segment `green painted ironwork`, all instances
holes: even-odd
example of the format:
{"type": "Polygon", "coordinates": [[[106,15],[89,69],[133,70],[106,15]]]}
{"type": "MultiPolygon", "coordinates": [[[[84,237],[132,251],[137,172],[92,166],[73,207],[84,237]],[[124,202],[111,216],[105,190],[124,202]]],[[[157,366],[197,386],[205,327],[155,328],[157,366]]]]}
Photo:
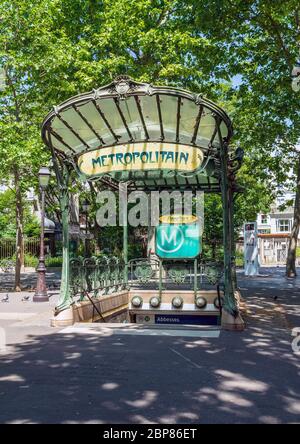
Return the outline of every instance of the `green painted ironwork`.
{"type": "MultiPolygon", "coordinates": [[[[50,147],[59,188],[63,238],[63,263],[60,295],[56,310],[60,311],[72,305],[74,295],[78,295],[82,298],[88,293],[96,297],[128,287],[129,280],[145,285],[158,281],[158,288],[160,297],[164,286],[171,282],[179,285],[186,284],[186,277],[189,276],[191,286],[197,295],[199,267],[210,284],[219,286],[221,279],[224,279],[224,309],[236,317],[238,309],[234,293],[236,286],[236,277],[234,259],[233,206],[233,193],[237,188],[235,182],[235,172],[239,167],[242,159],[241,152],[229,153],[228,143],[232,134],[231,122],[226,113],[215,104],[199,95],[170,87],[157,87],[147,84],[138,83],[126,77],[115,79],[113,83],[88,93],[73,97],[54,109],[44,121],[42,129],[43,140],[50,147]],[[106,186],[117,190],[120,180],[128,181],[128,189],[155,189],[163,187],[183,189],[187,187],[213,192],[222,192],[223,220],[224,265],[220,269],[216,263],[203,263],[198,256],[193,260],[169,264],[164,259],[156,260],[138,260],[128,261],[128,240],[127,207],[123,209],[122,217],[123,235],[123,254],[122,259],[111,256],[70,259],[69,234],[69,172],[74,170],[78,172],[77,155],[103,147],[107,148],[128,143],[157,142],[157,132],[152,130],[155,126],[147,121],[147,113],[142,121],[144,131],[137,131],[141,138],[132,138],[133,131],[128,126],[127,118],[122,110],[124,103],[143,114],[143,106],[139,108],[140,101],[144,101],[156,111],[162,142],[172,143],[187,136],[180,133],[180,119],[190,120],[190,133],[188,139],[184,142],[192,148],[197,147],[204,153],[204,161],[197,175],[192,177],[181,172],[175,174],[174,171],[152,172],[135,171],[131,178],[127,171],[106,176],[92,178],[98,179],[106,186]],[[163,120],[168,113],[161,113],[161,107],[167,102],[170,110],[176,97],[177,103],[176,124],[170,127],[169,122],[163,120]],[[109,112],[103,114],[102,107],[110,101],[114,104],[116,100],[121,126],[114,127],[115,114],[109,112]],[[98,118],[103,134],[98,134],[99,147],[94,136],[94,118],[98,118]],[[201,137],[201,128],[206,122],[211,131],[211,137],[205,138],[201,137]],[[86,125],[85,137],[77,126],[78,115],[86,125]],[[73,108],[74,121],[66,125],[66,114],[73,108]],[[109,129],[110,140],[105,143],[101,135],[106,134],[109,129]],[[193,120],[184,117],[190,116],[192,110],[193,120]],[[210,172],[202,177],[200,172],[210,172]],[[94,111],[89,117],[89,108],[94,111]]],[[[88,178],[84,175],[80,175],[82,181],[88,178]]]]}
{"type": "Polygon", "coordinates": [[[125,208],[123,208],[122,218],[123,218],[122,222],[123,228],[123,249],[124,271],[124,278],[125,286],[127,286],[128,282],[128,230],[127,209],[127,197],[126,193],[127,189],[127,185],[125,182],[120,189],[121,196],[121,200],[123,203],[123,205],[126,201],[125,208]]]}
{"type": "Polygon", "coordinates": [[[176,284],[180,284],[185,282],[187,274],[187,270],[185,269],[176,268],[172,268],[168,270],[168,274],[173,282],[176,284]]]}
{"type": "Polygon", "coordinates": [[[163,287],[162,276],[163,268],[162,264],[162,260],[160,258],[159,261],[159,296],[161,299],[163,287]]]}
{"type": "Polygon", "coordinates": [[[148,263],[142,262],[136,266],[134,274],[138,280],[139,283],[144,284],[148,283],[152,277],[154,273],[154,272],[150,264],[148,263]]]}
{"type": "Polygon", "coordinates": [[[83,277],[82,274],[82,264],[83,260],[82,256],[77,258],[72,258],[70,261],[70,291],[72,298],[81,292],[82,288],[83,277]]]}
{"type": "MultiPolygon", "coordinates": [[[[187,278],[190,277],[190,284],[193,289],[196,296],[199,289],[198,280],[198,272],[206,277],[208,284],[218,287],[222,279],[224,268],[222,263],[216,262],[203,262],[196,260],[178,264],[160,260],[141,258],[130,260],[128,264],[130,269],[129,278],[130,285],[140,285],[144,286],[151,285],[157,286],[158,292],[158,296],[161,297],[163,288],[166,289],[170,283],[177,285],[187,284],[187,278]]],[[[72,302],[76,296],[81,300],[85,300],[87,293],[91,298],[96,298],[123,290],[127,284],[124,280],[124,273],[125,265],[122,259],[114,256],[109,256],[103,255],[99,257],[83,258],[84,257],[72,258],[70,261],[70,299],[72,302]]]]}
{"type": "Polygon", "coordinates": [[[196,298],[198,287],[198,261],[196,257],[194,260],[194,294],[196,298]]]}
{"type": "Polygon", "coordinates": [[[82,258],[70,259],[70,293],[74,299],[77,295],[81,300],[85,299],[87,293],[95,298],[120,291],[124,289],[125,282],[124,279],[124,262],[115,256],[102,256],[100,257],[82,258]]]}
{"type": "Polygon", "coordinates": [[[221,141],[221,147],[219,151],[220,160],[221,178],[222,201],[223,211],[223,233],[224,255],[224,309],[236,318],[239,312],[236,299],[234,295],[234,289],[232,271],[233,241],[232,237],[233,231],[232,227],[233,221],[233,204],[232,187],[229,181],[229,175],[228,164],[229,162],[227,142],[223,140],[219,132],[220,143],[221,141]]]}
{"type": "Polygon", "coordinates": [[[219,284],[222,277],[224,273],[224,264],[219,262],[205,262],[201,264],[200,264],[202,271],[203,274],[211,285],[215,285],[219,284]]]}
{"type": "Polygon", "coordinates": [[[224,275],[224,263],[213,261],[203,261],[198,258],[194,260],[178,261],[162,260],[156,259],[138,258],[129,261],[130,266],[129,285],[139,285],[157,287],[160,296],[163,288],[166,289],[170,284],[180,286],[184,285],[184,288],[190,287],[196,295],[201,286],[198,279],[199,273],[206,278],[208,285],[217,286],[221,283],[224,275]]]}
{"type": "Polygon", "coordinates": [[[106,294],[109,292],[110,285],[110,267],[109,265],[110,261],[109,257],[108,257],[104,255],[96,259],[96,263],[97,267],[96,266],[95,281],[95,287],[101,289],[103,289],[103,293],[106,294]]]}
{"type": "Polygon", "coordinates": [[[123,228],[123,258],[125,266],[124,269],[124,279],[126,285],[128,282],[128,227],[126,224],[123,228]]]}
{"type": "Polygon", "coordinates": [[[56,163],[56,173],[60,190],[60,204],[62,219],[62,253],[63,259],[61,279],[61,284],[59,297],[56,309],[57,312],[66,309],[73,303],[72,296],[70,290],[70,257],[69,234],[69,192],[68,188],[69,178],[69,172],[66,165],[63,165],[62,170],[62,175],[59,171],[56,163]]]}

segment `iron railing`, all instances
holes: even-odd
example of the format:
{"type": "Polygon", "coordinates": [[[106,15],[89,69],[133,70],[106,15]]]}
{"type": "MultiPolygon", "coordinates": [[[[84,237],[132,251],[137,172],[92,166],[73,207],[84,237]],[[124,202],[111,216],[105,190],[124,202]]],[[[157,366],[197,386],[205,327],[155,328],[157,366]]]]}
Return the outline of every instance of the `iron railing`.
{"type": "MultiPolygon", "coordinates": [[[[0,259],[9,259],[11,258],[15,255],[16,251],[16,241],[15,239],[7,238],[1,238],[0,241],[0,259]]],[[[38,238],[28,238],[24,240],[24,252],[25,254],[29,254],[33,256],[38,256],[40,243],[40,239],[38,238]]]]}
{"type": "Polygon", "coordinates": [[[117,257],[113,256],[103,256],[99,257],[83,258],[81,257],[70,259],[70,286],[72,297],[78,296],[82,299],[84,299],[87,293],[93,297],[97,297],[119,291],[126,288],[125,276],[124,269],[125,269],[123,261],[117,257]]]}
{"type": "Polygon", "coordinates": [[[223,283],[223,263],[219,262],[205,261],[196,259],[190,260],[171,261],[155,259],[139,258],[133,259],[128,262],[128,276],[124,276],[126,268],[124,263],[120,258],[113,256],[103,256],[98,257],[84,258],[80,257],[71,259],[70,264],[70,283],[71,293],[73,297],[78,296],[83,300],[88,292],[91,297],[96,297],[117,292],[128,287],[142,287],[146,289],[156,289],[160,292],[169,289],[190,289],[194,290],[195,294],[201,289],[206,289],[212,286],[217,288],[218,292],[223,283]]]}
{"type": "Polygon", "coordinates": [[[154,259],[138,258],[129,261],[129,283],[132,285],[142,285],[146,288],[162,285],[165,289],[174,287],[186,289],[189,288],[197,290],[211,286],[221,285],[223,276],[223,263],[219,262],[207,261],[195,259],[175,261],[154,259]]]}

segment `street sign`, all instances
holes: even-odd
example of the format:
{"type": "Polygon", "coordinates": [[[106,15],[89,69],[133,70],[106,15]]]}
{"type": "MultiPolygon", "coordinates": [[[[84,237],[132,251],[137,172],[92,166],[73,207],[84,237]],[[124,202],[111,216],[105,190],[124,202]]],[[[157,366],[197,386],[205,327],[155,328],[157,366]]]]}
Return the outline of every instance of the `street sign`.
{"type": "Polygon", "coordinates": [[[198,148],[180,144],[169,144],[162,142],[145,142],[143,143],[134,143],[123,145],[119,145],[90,151],[81,155],[78,160],[78,164],[80,171],[88,176],[95,175],[101,175],[109,173],[121,172],[167,170],[188,172],[191,173],[198,170],[202,164],[204,156],[202,150],[198,148]]]}
{"type": "Polygon", "coordinates": [[[155,315],[155,324],[171,324],[198,325],[219,325],[219,314],[215,315],[197,316],[197,315],[163,314],[161,315],[155,315]]]}
{"type": "Polygon", "coordinates": [[[173,259],[188,259],[197,257],[201,251],[201,245],[200,228],[198,223],[186,224],[168,224],[162,223],[156,227],[156,253],[160,258],[173,259]]]}
{"type": "Polygon", "coordinates": [[[158,314],[136,314],[136,324],[154,324],[167,325],[171,324],[180,325],[219,325],[219,313],[205,316],[201,315],[196,315],[172,313],[162,313],[158,314]]]}

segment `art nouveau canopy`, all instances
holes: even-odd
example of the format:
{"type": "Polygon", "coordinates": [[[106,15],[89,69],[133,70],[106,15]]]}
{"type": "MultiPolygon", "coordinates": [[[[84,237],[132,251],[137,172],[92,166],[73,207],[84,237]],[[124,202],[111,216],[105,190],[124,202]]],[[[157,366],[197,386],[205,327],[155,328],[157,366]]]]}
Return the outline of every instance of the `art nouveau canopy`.
{"type": "MultiPolygon", "coordinates": [[[[70,283],[69,208],[70,195],[69,190],[70,170],[75,170],[83,181],[99,181],[116,190],[120,182],[127,182],[128,191],[135,189],[148,191],[165,189],[188,190],[202,190],[206,192],[221,192],[223,215],[224,271],[224,310],[236,319],[239,311],[234,293],[235,283],[234,277],[233,194],[237,189],[235,182],[235,173],[241,164],[242,150],[230,151],[229,142],[232,135],[231,121],[225,112],[215,104],[201,95],[172,87],[160,87],[138,82],[122,75],[108,85],[73,97],[54,108],[45,119],[42,126],[42,136],[45,143],[51,150],[59,189],[63,231],[63,268],[59,302],[56,308],[57,313],[71,306],[70,283]]],[[[123,211],[123,242],[124,286],[128,284],[128,235],[127,212],[123,211]]],[[[194,261],[194,277],[197,282],[197,257],[194,261]]],[[[162,279],[160,278],[160,291],[162,288],[162,279]]]]}
{"type": "Polygon", "coordinates": [[[158,87],[143,83],[138,83],[125,76],[121,76],[110,84],[93,91],[75,96],[55,107],[44,120],[42,128],[42,137],[46,144],[52,149],[54,154],[64,161],[71,162],[81,177],[86,180],[100,180],[112,185],[122,181],[128,181],[132,188],[142,189],[179,188],[196,188],[208,191],[218,191],[220,178],[219,157],[218,152],[224,140],[227,144],[232,135],[231,121],[223,110],[208,99],[190,92],[171,87],[158,87]]]}

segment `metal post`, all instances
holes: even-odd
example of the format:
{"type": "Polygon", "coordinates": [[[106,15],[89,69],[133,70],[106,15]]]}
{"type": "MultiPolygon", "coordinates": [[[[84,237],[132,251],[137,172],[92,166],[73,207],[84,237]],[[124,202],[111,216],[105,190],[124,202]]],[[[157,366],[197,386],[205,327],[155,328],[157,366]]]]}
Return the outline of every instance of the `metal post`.
{"type": "Polygon", "coordinates": [[[84,249],[85,253],[85,258],[89,257],[88,256],[87,238],[88,232],[88,213],[86,210],[85,217],[85,235],[86,233],[84,249]]]}
{"type": "Polygon", "coordinates": [[[62,232],[63,242],[62,249],[63,257],[60,292],[58,302],[55,308],[56,313],[64,310],[70,307],[73,301],[70,291],[70,262],[69,239],[69,193],[68,189],[69,179],[69,171],[65,163],[59,161],[56,157],[54,153],[51,136],[49,136],[49,143],[52,153],[52,159],[58,185],[59,193],[59,199],[62,217],[62,232]]]}
{"type": "Polygon", "coordinates": [[[122,222],[123,228],[123,250],[124,270],[124,281],[125,287],[127,287],[128,281],[128,232],[127,209],[127,183],[122,183],[124,184],[120,184],[119,189],[120,206],[119,210],[121,211],[122,222]]]}
{"type": "Polygon", "coordinates": [[[33,297],[33,302],[46,302],[50,300],[47,293],[46,282],[46,268],[45,264],[44,243],[44,229],[45,207],[45,192],[43,188],[41,188],[41,222],[40,245],[40,251],[39,262],[38,266],[36,270],[38,274],[36,289],[35,294],[33,297]]]}
{"type": "Polygon", "coordinates": [[[230,183],[229,192],[230,217],[231,223],[230,222],[231,230],[231,268],[233,287],[234,291],[237,290],[237,285],[236,264],[236,249],[234,231],[234,199],[233,192],[231,184],[230,183]]]}
{"type": "Polygon", "coordinates": [[[238,313],[238,309],[234,295],[234,286],[232,274],[232,244],[233,222],[232,218],[233,214],[232,209],[232,194],[229,183],[228,172],[228,148],[226,143],[220,138],[221,142],[220,156],[221,178],[222,197],[223,215],[223,232],[224,254],[224,310],[236,317],[238,313]]]}
{"type": "Polygon", "coordinates": [[[67,187],[64,187],[61,191],[60,202],[62,217],[63,252],[63,259],[60,291],[59,300],[56,308],[57,312],[69,307],[72,303],[72,299],[70,293],[70,262],[69,239],[69,195],[67,187]]]}
{"type": "Polygon", "coordinates": [[[198,290],[197,281],[197,277],[198,265],[198,261],[196,257],[194,260],[194,295],[196,298],[197,294],[197,288],[198,290]]]}
{"type": "Polygon", "coordinates": [[[159,296],[161,299],[162,295],[162,259],[159,258],[159,296]]]}
{"type": "MultiPolygon", "coordinates": [[[[124,268],[124,280],[126,286],[128,283],[128,227],[126,222],[123,227],[123,248],[124,268]]],[[[125,213],[125,216],[127,216],[127,213],[125,213]]]]}

